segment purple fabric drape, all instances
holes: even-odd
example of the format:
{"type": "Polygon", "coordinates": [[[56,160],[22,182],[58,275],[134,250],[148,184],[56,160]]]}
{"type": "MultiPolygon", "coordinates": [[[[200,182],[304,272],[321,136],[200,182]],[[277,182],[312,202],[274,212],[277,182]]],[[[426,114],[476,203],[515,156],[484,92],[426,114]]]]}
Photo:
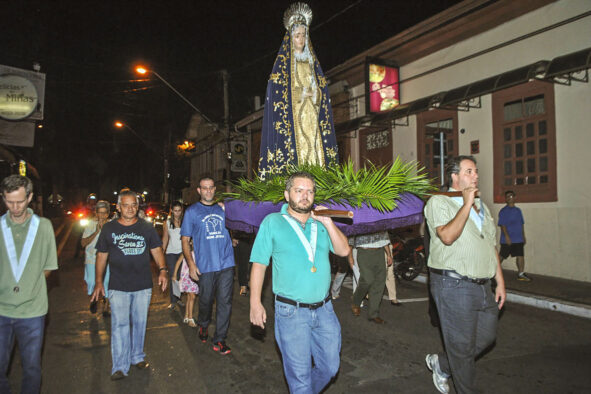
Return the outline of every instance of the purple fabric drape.
{"type": "MultiPolygon", "coordinates": [[[[421,223],[423,219],[423,212],[424,202],[419,198],[406,192],[399,198],[397,208],[389,212],[382,212],[366,206],[359,208],[344,204],[322,204],[330,209],[349,210],[354,213],[354,219],[333,219],[341,231],[346,235],[366,234],[421,223]]],[[[269,202],[247,202],[239,200],[225,200],[226,224],[229,229],[242,231],[250,233],[257,231],[261,222],[268,214],[280,211],[283,202],[276,204],[269,202]]]]}

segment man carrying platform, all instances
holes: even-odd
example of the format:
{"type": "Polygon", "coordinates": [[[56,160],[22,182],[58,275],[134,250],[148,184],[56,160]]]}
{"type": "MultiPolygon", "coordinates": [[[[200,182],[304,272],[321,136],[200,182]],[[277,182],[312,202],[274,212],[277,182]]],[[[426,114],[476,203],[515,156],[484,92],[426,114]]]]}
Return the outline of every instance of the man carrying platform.
{"type": "Polygon", "coordinates": [[[253,324],[264,328],[266,321],[266,312],[261,302],[261,295],[265,272],[271,257],[273,261],[273,291],[275,295],[275,337],[282,354],[285,375],[291,393],[319,393],[338,372],[340,361],[341,334],[339,322],[334,312],[329,291],[331,276],[329,257],[330,250],[340,256],[347,256],[350,250],[346,236],[340,231],[329,217],[317,216],[312,213],[315,190],[315,180],[308,172],[293,173],[287,180],[284,195],[287,202],[282,208],[280,213],[272,213],[263,220],[253,246],[251,257],[253,264],[251,274],[250,319],[253,324]]]}

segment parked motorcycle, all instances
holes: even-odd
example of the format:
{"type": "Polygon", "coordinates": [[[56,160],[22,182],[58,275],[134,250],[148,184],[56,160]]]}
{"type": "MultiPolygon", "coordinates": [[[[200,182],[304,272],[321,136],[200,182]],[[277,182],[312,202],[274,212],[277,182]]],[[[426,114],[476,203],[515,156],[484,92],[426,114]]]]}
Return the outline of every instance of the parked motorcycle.
{"type": "Polygon", "coordinates": [[[425,269],[426,265],[425,251],[422,237],[416,238],[404,239],[400,237],[396,237],[392,242],[392,246],[394,265],[394,273],[397,278],[412,281],[425,269]]]}

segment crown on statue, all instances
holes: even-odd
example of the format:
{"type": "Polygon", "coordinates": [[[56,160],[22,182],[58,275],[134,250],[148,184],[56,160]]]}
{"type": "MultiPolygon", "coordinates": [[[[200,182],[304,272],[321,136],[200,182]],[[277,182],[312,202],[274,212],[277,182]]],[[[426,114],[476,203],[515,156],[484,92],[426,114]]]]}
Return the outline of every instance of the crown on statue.
{"type": "Polygon", "coordinates": [[[310,7],[305,3],[299,2],[293,4],[285,11],[283,20],[285,28],[290,31],[293,25],[304,25],[309,28],[311,22],[313,13],[310,7]]]}

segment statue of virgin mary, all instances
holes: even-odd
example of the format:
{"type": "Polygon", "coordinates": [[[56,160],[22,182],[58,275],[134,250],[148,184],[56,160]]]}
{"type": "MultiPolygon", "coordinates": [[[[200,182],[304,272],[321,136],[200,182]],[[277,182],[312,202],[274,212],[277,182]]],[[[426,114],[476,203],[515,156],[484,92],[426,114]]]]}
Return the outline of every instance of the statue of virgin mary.
{"type": "Polygon", "coordinates": [[[287,31],[275,61],[267,86],[262,132],[259,168],[259,177],[264,180],[276,174],[283,174],[289,165],[316,164],[324,167],[338,164],[338,156],[331,107],[326,79],[314,52],[309,37],[309,28],[312,17],[312,12],[309,6],[303,3],[294,3],[284,13],[284,25],[287,31]]]}

